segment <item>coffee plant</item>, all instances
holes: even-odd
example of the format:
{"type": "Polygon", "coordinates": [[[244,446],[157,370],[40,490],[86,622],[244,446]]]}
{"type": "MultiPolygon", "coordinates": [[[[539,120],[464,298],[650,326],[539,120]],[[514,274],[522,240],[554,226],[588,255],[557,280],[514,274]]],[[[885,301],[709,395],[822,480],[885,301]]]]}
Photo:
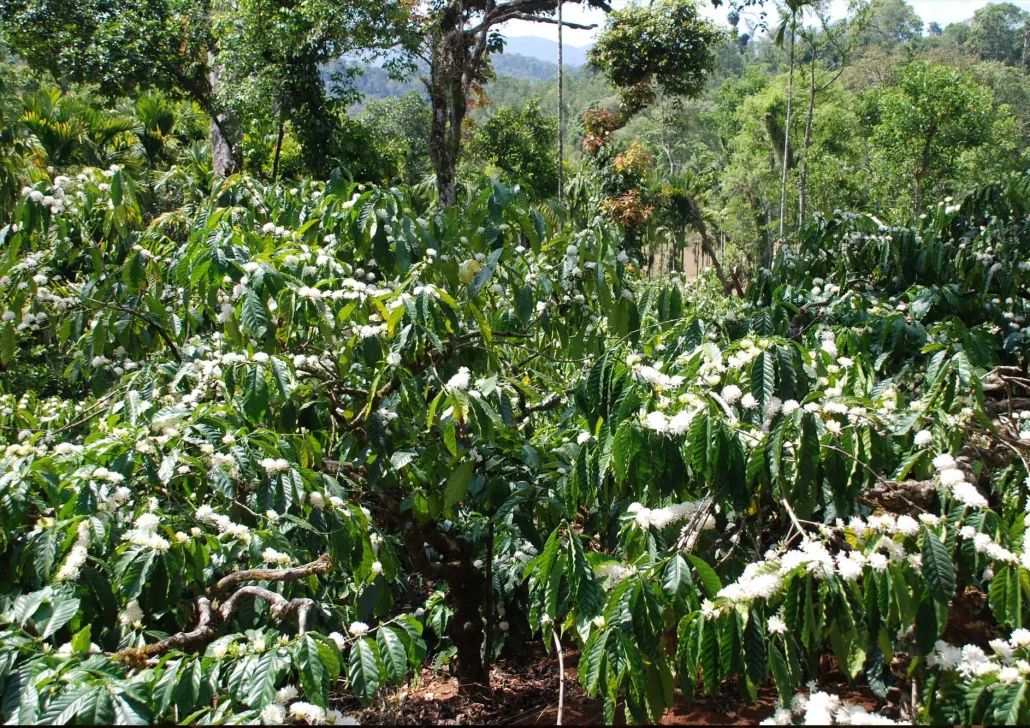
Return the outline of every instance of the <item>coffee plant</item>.
{"type": "Polygon", "coordinates": [[[370,705],[378,693],[417,679],[424,663],[450,664],[465,689],[486,685],[495,657],[534,639],[580,649],[579,679],[588,694],[603,698],[606,721],[654,722],[677,700],[735,692],[749,701],[768,683],[779,693],[775,724],[893,722],[822,689],[827,665],[900,706],[900,719],[920,722],[1013,723],[1030,721],[1030,545],[1027,486],[1030,433],[1026,328],[1030,251],[1028,181],[989,185],[933,209],[913,228],[886,227],[871,215],[817,216],[737,298],[712,279],[647,281],[602,217],[577,231],[557,208],[494,182],[465,206],[430,213],[405,190],[356,185],[338,177],[288,188],[233,175],[197,204],[146,220],[133,176],[116,166],[41,180],[22,191],[11,222],[0,229],[0,341],[3,459],[0,481],[0,712],[9,723],[353,723],[338,707],[344,694],[370,705]]]}

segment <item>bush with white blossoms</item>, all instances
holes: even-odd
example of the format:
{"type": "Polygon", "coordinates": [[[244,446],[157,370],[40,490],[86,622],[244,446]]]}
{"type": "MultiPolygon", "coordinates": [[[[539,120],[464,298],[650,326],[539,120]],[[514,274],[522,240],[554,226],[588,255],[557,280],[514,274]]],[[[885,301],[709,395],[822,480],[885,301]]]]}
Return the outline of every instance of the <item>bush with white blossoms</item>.
{"type": "Polygon", "coordinates": [[[352,185],[339,176],[289,189],[238,176],[220,182],[215,195],[175,214],[145,221],[129,173],[120,167],[61,182],[65,202],[43,205],[57,181],[38,180],[0,232],[0,358],[7,370],[34,373],[44,350],[61,377],[0,397],[3,446],[0,479],[0,687],[5,721],[350,723],[330,699],[344,692],[369,705],[379,691],[411,682],[427,661],[451,662],[462,686],[488,682],[487,663],[534,638],[582,650],[578,677],[589,694],[603,697],[606,720],[656,721],[674,701],[732,689],[750,700],[771,680],[781,700],[773,722],[884,722],[815,683],[824,661],[873,692],[896,720],[975,723],[1026,721],[1030,574],[1025,421],[1011,413],[1006,393],[1026,368],[1025,318],[1030,221],[1024,188],[984,188],[963,199],[960,216],[928,215],[915,229],[885,228],[873,217],[842,214],[814,219],[797,252],[754,275],[743,298],[726,297],[705,277],[689,283],[637,279],[618,231],[599,221],[578,232],[518,189],[486,184],[463,208],[432,212],[405,191],[352,185]],[[991,629],[956,635],[954,616],[973,610],[991,629]],[[985,269],[979,258],[988,251],[1003,267],[985,269]]]}

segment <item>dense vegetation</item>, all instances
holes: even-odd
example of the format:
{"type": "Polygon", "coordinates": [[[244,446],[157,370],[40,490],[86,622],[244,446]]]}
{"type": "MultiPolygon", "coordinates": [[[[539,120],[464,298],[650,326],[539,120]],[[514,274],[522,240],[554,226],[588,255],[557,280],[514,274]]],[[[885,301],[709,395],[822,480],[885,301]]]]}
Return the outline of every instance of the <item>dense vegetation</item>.
{"type": "Polygon", "coordinates": [[[418,680],[425,666],[450,667],[464,691],[483,693],[494,661],[539,643],[579,650],[579,684],[602,703],[606,721],[657,722],[674,703],[730,693],[751,702],[770,684],[780,699],[770,723],[1022,723],[1030,720],[1030,378],[1027,374],[1030,233],[1024,13],[1011,5],[988,5],[966,25],[928,29],[901,0],[877,0],[832,23],[819,5],[786,3],[767,36],[714,27],[686,0],[613,12],[591,56],[596,68],[572,76],[566,99],[580,126],[558,190],[555,104],[532,84],[494,76],[489,63],[505,13],[548,15],[552,7],[519,0],[489,6],[358,4],[352,14],[281,2],[274,20],[248,2],[207,14],[191,2],[154,0],[143,24],[132,2],[20,0],[0,8],[0,441],[0,714],[7,723],[354,723],[342,709],[418,680]],[[323,85],[327,62],[357,51],[383,52],[393,73],[420,54],[429,65],[426,96],[360,100],[345,72],[323,85]],[[659,251],[699,243],[712,265],[697,277],[645,274],[659,251]],[[827,673],[872,691],[882,709],[872,713],[828,689],[827,673]],[[42,18],[62,33],[40,36],[42,18]]]}

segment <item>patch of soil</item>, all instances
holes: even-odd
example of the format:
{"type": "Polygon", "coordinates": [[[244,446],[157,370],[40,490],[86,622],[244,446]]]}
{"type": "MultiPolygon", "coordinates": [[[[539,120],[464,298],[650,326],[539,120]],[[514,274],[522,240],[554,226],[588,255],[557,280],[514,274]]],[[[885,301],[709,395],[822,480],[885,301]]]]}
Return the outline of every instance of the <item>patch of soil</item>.
{"type": "MultiPolygon", "coordinates": [[[[366,725],[405,724],[463,725],[467,724],[537,726],[556,724],[559,690],[558,660],[554,654],[547,655],[541,643],[533,643],[530,654],[519,658],[503,658],[491,666],[491,687],[476,694],[461,694],[455,678],[444,672],[425,669],[417,685],[386,693],[372,707],[363,708],[351,699],[336,707],[356,716],[366,725]]],[[[739,698],[734,681],[727,681],[721,696],[701,698],[688,706],[681,700],[662,716],[661,725],[754,725],[772,715],[778,703],[777,692],[771,684],[760,688],[757,702],[750,703],[739,698]]],[[[562,725],[603,725],[603,699],[587,697],[577,681],[579,652],[570,650],[564,653],[565,674],[562,725]]],[[[844,700],[897,718],[896,705],[881,709],[881,704],[867,687],[849,687],[846,682],[827,675],[820,687],[837,694],[844,700]]],[[[615,725],[626,725],[621,705],[616,714],[615,725]]]]}

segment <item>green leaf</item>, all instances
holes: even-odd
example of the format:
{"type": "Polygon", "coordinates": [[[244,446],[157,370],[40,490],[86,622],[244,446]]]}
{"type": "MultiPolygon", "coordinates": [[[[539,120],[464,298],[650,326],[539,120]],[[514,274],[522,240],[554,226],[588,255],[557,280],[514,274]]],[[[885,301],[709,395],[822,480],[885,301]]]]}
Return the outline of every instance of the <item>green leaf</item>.
{"type": "Polygon", "coordinates": [[[129,691],[111,692],[113,702],[115,725],[147,725],[150,721],[150,714],[144,702],[134,696],[130,695],[129,691]]]}
{"type": "Polygon", "coordinates": [[[504,249],[502,248],[496,248],[490,255],[484,267],[477,272],[473,280],[469,285],[469,294],[470,298],[475,298],[486,284],[492,277],[496,268],[497,263],[504,249]]]}
{"type": "Polygon", "coordinates": [[[1028,692],[1028,682],[1024,680],[1019,684],[1006,687],[996,691],[992,704],[994,720],[997,725],[1021,725],[1020,716],[1021,710],[1026,700],[1028,692]]]}
{"type": "Polygon", "coordinates": [[[472,480],[475,466],[474,462],[470,461],[461,464],[451,473],[445,485],[444,496],[444,501],[445,507],[450,507],[460,502],[464,499],[472,480]]]}
{"type": "Polygon", "coordinates": [[[243,295],[242,314],[243,322],[252,335],[259,340],[264,338],[271,325],[270,316],[266,306],[259,295],[251,289],[247,289],[243,295]]]}
{"type": "Polygon", "coordinates": [[[745,651],[745,658],[748,676],[756,686],[765,679],[767,655],[763,625],[759,623],[759,613],[755,610],[751,610],[744,632],[743,640],[745,651]]]}
{"type": "Polygon", "coordinates": [[[295,649],[295,659],[299,668],[301,683],[309,701],[322,707],[327,707],[331,684],[340,674],[340,665],[336,650],[332,646],[311,634],[307,634],[300,638],[295,649]]]}
{"type": "Polygon", "coordinates": [[[258,366],[251,366],[246,373],[243,392],[243,411],[251,421],[256,422],[263,420],[267,411],[270,398],[269,388],[262,368],[258,366]]]}
{"type": "Polygon", "coordinates": [[[601,677],[603,675],[608,635],[608,631],[598,631],[593,634],[584,651],[585,652],[580,673],[580,680],[588,695],[592,697],[597,695],[601,677]]]}
{"type": "Polygon", "coordinates": [[[720,579],[712,567],[699,557],[689,553],[687,556],[691,563],[697,571],[700,581],[711,598],[715,598],[720,590],[723,588],[720,579]]]}
{"type": "Polygon", "coordinates": [[[391,627],[381,627],[377,633],[377,641],[381,657],[386,674],[396,685],[402,685],[406,677],[408,668],[408,657],[404,638],[401,632],[391,627]]]}
{"type": "Polygon", "coordinates": [[[665,592],[670,598],[686,600],[690,591],[695,587],[690,572],[690,568],[681,555],[676,554],[668,560],[665,568],[662,585],[665,592]]]}
{"type": "Polygon", "coordinates": [[[14,359],[17,348],[14,325],[10,322],[6,322],[0,330],[0,361],[4,364],[8,364],[14,359]]]}
{"type": "Polygon", "coordinates": [[[956,588],[956,580],[953,561],[947,549],[932,530],[925,528],[923,534],[922,553],[923,575],[933,597],[940,602],[947,603],[951,601],[956,588]]]}
{"type": "Polygon", "coordinates": [[[78,715],[84,712],[90,703],[95,703],[97,687],[85,686],[66,690],[50,701],[45,711],[39,718],[39,723],[46,725],[70,725],[78,715]]]}
{"type": "Polygon", "coordinates": [[[349,676],[353,693],[366,705],[370,705],[381,684],[379,649],[375,642],[366,636],[354,643],[351,652],[349,662],[349,676]]]}
{"type": "Polygon", "coordinates": [[[156,553],[149,549],[136,549],[126,553],[124,558],[128,561],[119,562],[119,569],[121,573],[119,586],[123,596],[128,600],[136,599],[142,591],[153,570],[156,553]],[[125,563],[124,569],[120,564],[125,563]]]}
{"type": "Polygon", "coordinates": [[[794,694],[795,684],[791,677],[791,673],[787,661],[779,647],[774,643],[770,643],[768,652],[769,664],[782,706],[789,706],[794,694]]]}
{"type": "Polygon", "coordinates": [[[702,670],[702,676],[706,691],[710,695],[717,694],[720,678],[718,669],[719,657],[719,645],[716,624],[712,621],[702,619],[701,624],[702,632],[700,650],[700,663],[702,670]]]}
{"type": "Polygon", "coordinates": [[[751,377],[752,393],[759,403],[760,411],[764,411],[766,404],[775,393],[775,378],[774,371],[775,359],[772,351],[766,349],[755,359],[751,369],[751,377]]]}

